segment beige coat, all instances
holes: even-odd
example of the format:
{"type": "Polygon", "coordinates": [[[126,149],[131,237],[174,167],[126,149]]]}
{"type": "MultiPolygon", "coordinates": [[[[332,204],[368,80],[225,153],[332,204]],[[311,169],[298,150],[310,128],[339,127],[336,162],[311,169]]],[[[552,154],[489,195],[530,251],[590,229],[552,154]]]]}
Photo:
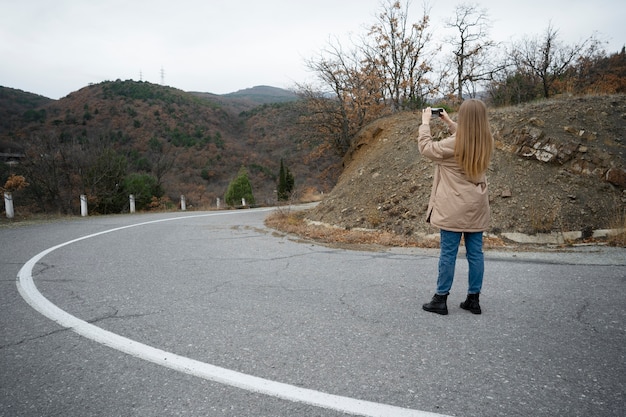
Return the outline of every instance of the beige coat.
{"type": "Polygon", "coordinates": [[[487,181],[484,174],[476,183],[468,180],[454,158],[455,138],[455,125],[452,136],[437,142],[432,140],[430,126],[423,124],[419,128],[418,144],[420,153],[435,163],[435,169],[432,189],[427,212],[427,219],[432,225],[444,230],[459,232],[474,232],[485,231],[489,228],[490,214],[487,181]]]}

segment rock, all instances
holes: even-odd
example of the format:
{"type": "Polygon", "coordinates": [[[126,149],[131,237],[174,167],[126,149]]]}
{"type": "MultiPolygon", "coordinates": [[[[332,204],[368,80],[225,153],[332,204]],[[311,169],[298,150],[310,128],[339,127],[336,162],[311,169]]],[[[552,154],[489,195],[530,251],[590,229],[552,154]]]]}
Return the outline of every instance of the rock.
{"type": "Polygon", "coordinates": [[[571,126],[564,126],[564,130],[569,133],[574,135],[578,135],[579,131],[579,129],[577,129],[571,126]]]}
{"type": "Polygon", "coordinates": [[[606,172],[605,177],[606,181],[612,184],[621,188],[622,189],[626,189],[626,170],[623,168],[611,168],[606,172]]]}
{"type": "Polygon", "coordinates": [[[579,143],[575,141],[563,140],[559,140],[552,137],[545,137],[544,132],[534,128],[530,128],[525,135],[517,138],[516,144],[520,145],[516,153],[526,158],[533,158],[545,163],[556,162],[560,164],[564,164],[572,159],[579,148],[579,143]]]}
{"type": "Polygon", "coordinates": [[[544,133],[541,129],[535,128],[530,128],[528,131],[528,136],[534,140],[536,141],[544,137],[544,133]]]}

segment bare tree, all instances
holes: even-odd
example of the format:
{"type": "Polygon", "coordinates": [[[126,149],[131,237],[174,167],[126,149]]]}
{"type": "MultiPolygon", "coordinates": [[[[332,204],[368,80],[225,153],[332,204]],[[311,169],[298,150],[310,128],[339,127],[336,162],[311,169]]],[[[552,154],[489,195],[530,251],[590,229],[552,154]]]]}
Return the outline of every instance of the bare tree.
{"type": "Polygon", "coordinates": [[[452,83],[452,90],[456,93],[458,101],[462,101],[465,91],[473,98],[476,93],[476,84],[481,81],[486,81],[492,78],[492,74],[495,70],[489,63],[489,50],[496,45],[488,36],[490,24],[486,10],[480,8],[475,4],[459,4],[455,10],[455,18],[446,22],[446,27],[456,29],[457,35],[447,40],[453,48],[453,52],[455,68],[455,79],[452,83]]]}
{"type": "Polygon", "coordinates": [[[527,38],[515,45],[509,55],[520,72],[530,72],[540,80],[543,97],[548,98],[551,94],[551,90],[555,81],[565,74],[577,60],[588,55],[593,54],[597,51],[599,43],[593,35],[577,44],[565,45],[558,41],[558,30],[552,27],[550,22],[542,38],[527,38]]]}
{"type": "Polygon", "coordinates": [[[428,31],[429,23],[429,10],[426,4],[420,22],[411,24],[408,20],[409,0],[403,8],[401,1],[387,0],[375,24],[371,26],[368,36],[373,37],[373,44],[368,46],[366,42],[363,49],[366,60],[376,70],[384,88],[385,97],[390,101],[393,110],[419,106],[424,102],[424,97],[431,92],[427,87],[425,77],[432,69],[431,64],[434,50],[426,50],[433,35],[428,31]]]}
{"type": "Polygon", "coordinates": [[[317,77],[322,87],[298,86],[309,107],[308,116],[305,120],[312,128],[310,132],[328,138],[337,152],[341,157],[348,151],[357,132],[366,124],[391,111],[406,108],[414,108],[423,104],[425,97],[433,91],[433,85],[425,77],[431,70],[432,54],[428,55],[426,48],[431,37],[427,30],[429,19],[426,10],[419,24],[408,24],[408,7],[395,0],[386,0],[377,22],[372,25],[359,44],[346,51],[338,42],[332,43],[316,58],[308,61],[307,65],[317,77]]]}
{"type": "Polygon", "coordinates": [[[31,185],[28,190],[36,203],[43,211],[54,210],[59,213],[64,213],[68,214],[72,212],[72,202],[74,197],[78,198],[80,187],[76,179],[81,177],[80,166],[77,162],[81,154],[80,145],[74,140],[69,140],[53,131],[42,135],[35,135],[31,136],[26,149],[26,157],[19,167],[26,179],[31,185]]]}
{"type": "Polygon", "coordinates": [[[384,103],[380,81],[370,66],[363,61],[358,49],[346,52],[338,42],[329,45],[319,58],[306,62],[310,69],[315,73],[323,86],[320,90],[312,86],[299,86],[300,94],[306,101],[308,105],[308,115],[303,121],[311,126],[310,133],[328,138],[338,155],[343,156],[349,148],[353,137],[363,125],[380,116],[384,108],[384,103]]]}
{"type": "Polygon", "coordinates": [[[174,146],[166,141],[152,136],[148,143],[148,149],[145,154],[146,157],[150,163],[152,173],[156,178],[158,186],[163,186],[163,177],[172,170],[178,154],[174,150],[174,146]]]}

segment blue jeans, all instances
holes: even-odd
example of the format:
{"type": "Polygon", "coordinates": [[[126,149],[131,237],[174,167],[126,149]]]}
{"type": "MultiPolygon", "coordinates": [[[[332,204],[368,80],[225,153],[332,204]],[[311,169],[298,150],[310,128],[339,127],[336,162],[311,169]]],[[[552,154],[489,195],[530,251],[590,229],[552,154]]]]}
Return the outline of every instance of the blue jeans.
{"type": "Polygon", "coordinates": [[[442,295],[448,294],[452,286],[454,278],[456,260],[460,243],[461,235],[465,238],[466,256],[469,265],[468,288],[468,294],[477,294],[481,291],[484,273],[484,257],[482,249],[483,243],[483,232],[453,232],[444,230],[440,230],[440,255],[438,267],[437,294],[442,295]]]}

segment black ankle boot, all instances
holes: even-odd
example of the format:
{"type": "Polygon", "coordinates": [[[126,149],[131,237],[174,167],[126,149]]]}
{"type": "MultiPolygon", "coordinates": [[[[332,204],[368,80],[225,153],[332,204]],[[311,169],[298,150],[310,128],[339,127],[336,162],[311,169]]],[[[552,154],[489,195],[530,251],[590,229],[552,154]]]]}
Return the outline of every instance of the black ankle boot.
{"type": "Polygon", "coordinates": [[[447,315],[448,311],[446,302],[447,300],[448,294],[443,295],[435,294],[432,299],[429,303],[423,304],[423,308],[425,311],[432,312],[443,315],[447,315]]]}
{"type": "Polygon", "coordinates": [[[481,314],[481,308],[479,304],[479,294],[468,294],[466,300],[460,304],[461,308],[469,311],[474,314],[481,314]]]}

